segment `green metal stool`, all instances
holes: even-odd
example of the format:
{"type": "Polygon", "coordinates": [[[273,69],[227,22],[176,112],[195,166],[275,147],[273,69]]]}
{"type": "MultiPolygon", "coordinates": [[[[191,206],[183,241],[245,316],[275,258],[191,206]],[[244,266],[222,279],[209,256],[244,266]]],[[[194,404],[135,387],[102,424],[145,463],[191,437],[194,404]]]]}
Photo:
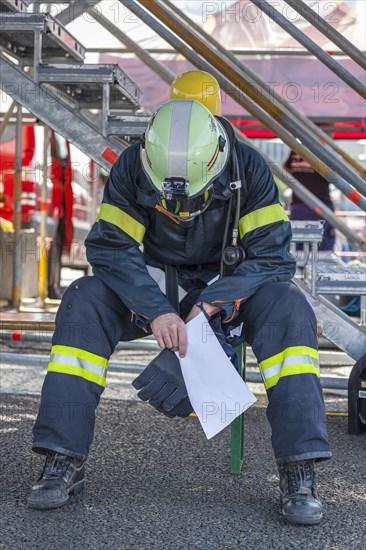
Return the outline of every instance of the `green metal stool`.
{"type": "MultiPolygon", "coordinates": [[[[245,413],[243,413],[233,421],[231,425],[231,474],[240,474],[244,457],[245,429],[245,413]]],[[[243,380],[245,381],[246,371],[246,347],[244,342],[242,345],[235,348],[238,357],[239,373],[243,380]]]]}
{"type": "MultiPolygon", "coordinates": [[[[233,421],[231,425],[231,474],[239,474],[241,471],[242,465],[244,458],[244,444],[245,424],[244,413],[243,413],[233,421]]],[[[166,295],[170,302],[179,314],[178,274],[175,266],[167,265],[166,264],[165,269],[166,295]]],[[[240,376],[245,380],[246,366],[246,351],[245,344],[235,348],[238,357],[239,371],[240,376]]]]}

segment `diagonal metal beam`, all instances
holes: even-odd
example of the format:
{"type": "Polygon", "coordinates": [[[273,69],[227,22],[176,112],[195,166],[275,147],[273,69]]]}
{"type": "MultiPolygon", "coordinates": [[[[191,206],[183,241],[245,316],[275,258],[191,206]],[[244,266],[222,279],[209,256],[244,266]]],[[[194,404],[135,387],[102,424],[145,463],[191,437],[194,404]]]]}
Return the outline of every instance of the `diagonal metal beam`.
{"type": "Polygon", "coordinates": [[[259,9],[265,13],[287,32],[307,49],[313,53],[319,60],[353,89],[362,97],[366,100],[366,87],[364,83],[360,81],[324,51],[312,40],[292,23],[270,4],[265,0],[251,0],[259,9]]]}
{"type": "Polygon", "coordinates": [[[290,6],[330,40],[344,52],[354,61],[364,69],[366,69],[366,56],[345,37],[340,33],[323,18],[301,0],[285,0],[290,6]]]}
{"type": "Polygon", "coordinates": [[[91,123],[89,123],[74,110],[61,103],[58,97],[34,82],[28,74],[23,71],[5,56],[0,53],[0,61],[2,68],[0,75],[0,88],[8,95],[51,128],[62,135],[69,141],[100,165],[109,170],[125,147],[109,138],[104,137],[100,131],[91,123]]]}
{"type": "Polygon", "coordinates": [[[174,81],[175,75],[158,62],[145,50],[138,45],[137,42],[128,37],[118,26],[109,19],[103,15],[102,10],[99,10],[95,7],[101,0],[83,0],[82,2],[78,2],[69,6],[61,12],[57,19],[65,25],[71,22],[84,13],[87,12],[99,23],[107,30],[118,40],[123,44],[165,81],[170,84],[174,81]]]}
{"type": "MultiPolygon", "coordinates": [[[[165,5],[171,9],[177,17],[180,17],[187,25],[201,36],[219,52],[229,60],[235,67],[244,72],[250,81],[256,83],[261,91],[266,94],[276,103],[283,108],[298,121],[331,147],[338,154],[364,177],[366,177],[366,170],[346,152],[341,148],[321,129],[313,122],[303,115],[289,103],[285,101],[281,95],[271,89],[266,90],[266,84],[258,75],[242,62],[238,61],[234,54],[225,49],[220,43],[207,33],[197,24],[177,7],[169,0],[165,0],[165,5]]],[[[337,161],[337,156],[333,158],[337,161]]]]}
{"type": "MultiPolygon", "coordinates": [[[[335,183],[338,187],[348,189],[347,195],[358,205],[363,204],[366,208],[366,201],[364,197],[366,190],[364,179],[337,158],[330,150],[314,139],[314,135],[306,130],[303,125],[294,120],[294,116],[289,114],[279,106],[273,103],[267,95],[258,92],[248,74],[238,65],[233,66],[232,62],[215,50],[189,26],[179,19],[169,8],[169,3],[158,0],[138,0],[141,4],[179,37],[184,37],[184,41],[191,47],[188,52],[188,56],[197,53],[211,64],[240,90],[234,94],[230,92],[235,101],[239,102],[247,100],[245,94],[253,100],[251,107],[255,108],[258,104],[277,121],[283,126],[320,159],[320,165],[318,159],[315,164],[320,166],[312,166],[319,172],[323,164],[332,168],[333,173],[340,175],[343,179],[338,178],[339,183],[335,183]]],[[[120,0],[125,6],[136,6],[136,2],[132,0],[120,0]]],[[[140,18],[146,16],[140,8],[136,13],[140,18]]]]}
{"type": "MultiPolygon", "coordinates": [[[[168,13],[164,6],[154,0],[138,0],[145,10],[133,0],[119,0],[166,41],[196,66],[213,74],[220,84],[235,101],[247,109],[255,118],[259,119],[295,151],[312,165],[316,171],[338,187],[361,208],[366,210],[366,199],[350,184],[342,178],[317,157],[320,144],[306,134],[303,141],[307,147],[284,128],[294,128],[294,122],[286,116],[279,117],[278,108],[274,109],[273,105],[263,97],[259,97],[255,90],[250,85],[244,75],[233,69],[231,65],[209,47],[174,16],[174,14],[168,13]],[[271,114],[274,110],[282,125],[276,123],[274,119],[265,111],[266,107],[271,114]],[[179,36],[184,36],[185,44],[179,36]],[[150,15],[146,10],[152,12],[154,16],[150,15]],[[254,99],[249,99],[246,94],[254,99]],[[170,29],[174,31],[174,35],[170,29]]],[[[299,125],[295,125],[295,130],[300,132],[299,125]]]]}
{"type": "Polygon", "coordinates": [[[64,25],[68,24],[76,19],[84,13],[90,8],[91,8],[100,2],[100,0],[79,0],[72,3],[59,14],[56,18],[60,22],[64,25]]]}
{"type": "Polygon", "coordinates": [[[12,101],[0,125],[0,140],[3,135],[10,120],[16,108],[16,102],[12,101]]]}
{"type": "MultiPolygon", "coordinates": [[[[236,48],[227,50],[226,51],[235,55],[236,56],[266,56],[270,55],[296,57],[313,57],[312,53],[304,49],[296,48],[297,49],[283,48],[274,48],[270,49],[264,48],[250,48],[246,49],[240,48],[236,48]]],[[[124,54],[129,53],[129,50],[125,48],[102,47],[98,48],[87,48],[86,53],[113,53],[124,54]]],[[[171,54],[175,52],[170,48],[156,48],[152,47],[150,48],[146,48],[145,51],[152,54],[171,54]]],[[[332,51],[327,50],[329,54],[335,57],[339,56],[344,57],[344,52],[336,50],[332,51]]]]}
{"type": "MultiPolygon", "coordinates": [[[[64,24],[73,20],[87,10],[98,22],[129,48],[145,63],[161,77],[165,81],[171,83],[171,78],[175,76],[152,57],[147,54],[144,49],[140,47],[124,33],[98,10],[94,7],[100,0],[82,0],[84,1],[72,4],[62,12],[58,18],[64,24]]],[[[278,102],[312,132],[329,145],[363,176],[366,175],[365,170],[347,153],[342,150],[329,136],[291,106],[284,101],[279,95],[271,91],[271,93],[278,102]]],[[[227,55],[226,50],[199,27],[170,2],[166,1],[170,8],[196,30],[200,31],[220,52],[227,55]]],[[[264,84],[255,73],[251,71],[238,62],[233,54],[228,54],[229,60],[246,71],[248,76],[259,85],[261,89],[264,89],[264,84]]],[[[356,182],[351,180],[353,184],[360,192],[363,192],[356,182]]],[[[332,162],[337,165],[338,157],[333,156],[332,162]]],[[[348,173],[348,182],[352,174],[348,173]]],[[[344,173],[340,173],[343,177],[347,177],[344,173]]],[[[359,182],[360,185],[364,182],[359,182]]]]}
{"type": "Polygon", "coordinates": [[[139,58],[156,73],[167,83],[171,84],[176,78],[174,74],[157,61],[133,40],[127,36],[124,32],[119,29],[117,25],[104,16],[99,10],[94,7],[87,10],[93,17],[100,24],[112,34],[112,35],[126,46],[139,58]]]}
{"type": "MultiPolygon", "coordinates": [[[[261,155],[270,167],[274,175],[275,175],[297,194],[301,200],[331,224],[335,228],[339,230],[349,240],[359,245],[363,248],[365,247],[366,243],[363,239],[348,227],[340,218],[336,216],[334,212],[292,175],[284,169],[279,163],[269,156],[261,151],[259,151],[261,155]]],[[[237,138],[252,147],[254,147],[250,140],[243,135],[238,128],[234,127],[234,130],[237,138]]]]}
{"type": "MultiPolygon", "coordinates": [[[[358,244],[362,244],[362,240],[343,222],[319,199],[303,186],[301,183],[288,173],[283,171],[274,160],[264,155],[267,162],[271,167],[276,176],[283,180],[288,186],[294,190],[302,200],[312,208],[317,208],[321,215],[335,227],[339,229],[348,239],[358,244]]],[[[171,85],[174,80],[175,76],[167,70],[149,54],[123,33],[119,30],[117,26],[107,19],[95,8],[91,8],[87,10],[93,17],[123,43],[145,63],[161,76],[161,78],[171,85]]],[[[244,137],[236,127],[235,129],[238,139],[252,145],[248,139],[244,137]]]]}

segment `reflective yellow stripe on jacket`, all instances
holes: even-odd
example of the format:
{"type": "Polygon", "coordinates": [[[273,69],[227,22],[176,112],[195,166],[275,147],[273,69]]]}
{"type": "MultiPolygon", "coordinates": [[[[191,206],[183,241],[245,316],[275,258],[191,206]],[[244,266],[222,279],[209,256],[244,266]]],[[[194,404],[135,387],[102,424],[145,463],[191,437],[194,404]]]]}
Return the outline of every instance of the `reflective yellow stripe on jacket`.
{"type": "Polygon", "coordinates": [[[288,217],[285,212],[283,208],[280,204],[274,204],[257,210],[250,213],[242,217],[239,221],[239,226],[240,240],[249,232],[261,227],[280,221],[289,221],[288,217]]]}
{"type": "Polygon", "coordinates": [[[67,346],[56,345],[52,347],[50,362],[48,366],[48,372],[53,372],[66,374],[80,377],[86,380],[105,387],[106,383],[106,374],[108,366],[108,360],[102,357],[80,349],[67,346]]]}
{"type": "Polygon", "coordinates": [[[265,388],[269,389],[276,385],[281,377],[299,374],[307,374],[312,373],[320,377],[319,361],[318,350],[304,346],[288,347],[282,352],[259,363],[259,367],[264,381],[265,388]]]}
{"type": "Polygon", "coordinates": [[[141,244],[143,240],[146,230],[143,224],[142,224],[125,212],[117,207],[109,204],[103,203],[101,206],[99,215],[96,221],[103,220],[112,224],[118,227],[127,234],[139,244],[141,244]]]}

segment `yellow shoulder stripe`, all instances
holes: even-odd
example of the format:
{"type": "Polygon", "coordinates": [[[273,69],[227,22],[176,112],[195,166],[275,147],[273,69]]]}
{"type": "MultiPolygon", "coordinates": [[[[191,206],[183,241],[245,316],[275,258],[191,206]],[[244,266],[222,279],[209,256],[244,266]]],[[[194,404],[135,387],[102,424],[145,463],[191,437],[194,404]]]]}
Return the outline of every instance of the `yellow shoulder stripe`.
{"type": "Polygon", "coordinates": [[[146,230],[143,224],[139,222],[122,210],[115,206],[104,203],[101,206],[99,215],[96,221],[102,220],[112,224],[119,228],[127,234],[138,243],[142,243],[146,230]]]}
{"type": "Polygon", "coordinates": [[[250,213],[242,217],[239,221],[239,226],[240,240],[249,232],[261,227],[280,221],[289,221],[288,217],[285,212],[283,208],[280,204],[274,204],[257,210],[250,213]]]}

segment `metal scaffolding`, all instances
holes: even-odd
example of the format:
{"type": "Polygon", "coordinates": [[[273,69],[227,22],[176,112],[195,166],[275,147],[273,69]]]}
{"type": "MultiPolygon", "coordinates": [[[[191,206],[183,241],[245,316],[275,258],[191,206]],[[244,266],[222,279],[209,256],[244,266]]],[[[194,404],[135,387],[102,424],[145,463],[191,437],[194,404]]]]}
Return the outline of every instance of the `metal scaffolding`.
{"type": "Polygon", "coordinates": [[[360,95],[366,100],[366,85],[353,76],[352,74],[338,63],[313,41],[306,35],[270,4],[265,0],[251,0],[259,9],[265,13],[293,37],[307,49],[315,55],[320,61],[345,82],[360,95]]]}
{"type": "MultiPolygon", "coordinates": [[[[262,154],[272,169],[274,174],[292,189],[294,190],[304,203],[317,210],[323,217],[343,234],[352,242],[360,245],[363,241],[352,230],[334,214],[334,212],[312,193],[308,190],[297,180],[287,172],[281,169],[275,161],[262,153],[262,154]]],[[[175,77],[171,72],[165,69],[163,65],[158,62],[150,55],[129,38],[112,22],[106,18],[96,9],[92,7],[84,7],[93,17],[115,37],[129,47],[130,50],[165,81],[170,84],[174,81],[175,77]]],[[[72,11],[68,8],[63,12],[65,16],[61,21],[71,21],[82,13],[81,9],[77,11],[72,11]]],[[[250,140],[246,139],[236,127],[235,129],[238,139],[252,145],[250,140]]],[[[194,24],[186,18],[190,24],[194,27],[194,24]]],[[[212,41],[216,47],[216,42],[212,41]]],[[[317,130],[317,126],[313,125],[317,130]]]]}
{"type": "MultiPolygon", "coordinates": [[[[199,68],[212,73],[222,86],[233,99],[248,110],[256,118],[260,120],[303,158],[311,164],[315,170],[338,187],[362,209],[366,211],[366,199],[349,183],[343,179],[323,162],[319,161],[317,155],[321,155],[326,150],[288,116],[282,112],[265,97],[258,97],[257,91],[253,89],[243,73],[233,69],[229,63],[210,48],[196,35],[163,6],[155,0],[140,0],[140,4],[153,13],[155,17],[151,15],[133,0],[119,0],[128,8],[190,61],[199,68]],[[299,133],[307,147],[306,147],[288,131],[284,127],[299,133]],[[272,116],[268,115],[265,109],[272,113],[283,126],[277,123],[272,116]],[[184,36],[185,43],[179,36],[184,36]],[[249,99],[246,94],[254,99],[249,99]],[[169,30],[173,30],[175,34],[169,30]],[[257,103],[263,107],[259,107],[257,103]]],[[[359,176],[354,172],[352,178],[358,180],[359,176]]],[[[362,186],[366,185],[360,177],[362,186]]]]}
{"type": "MultiPolygon", "coordinates": [[[[266,95],[271,101],[281,109],[283,109],[298,122],[306,127],[311,133],[317,135],[320,141],[324,141],[328,145],[364,177],[366,176],[366,170],[347,153],[341,148],[321,129],[307,117],[303,115],[273,89],[267,89],[266,84],[258,75],[242,62],[239,62],[233,54],[227,50],[216,40],[174,5],[170,0],[166,0],[165,3],[177,17],[181,18],[186,24],[203,38],[208,43],[223,56],[226,57],[233,66],[244,72],[249,80],[257,85],[262,94],[266,95]]],[[[337,162],[338,157],[333,156],[333,161],[337,162]]],[[[349,182],[354,184],[353,180],[348,180],[349,182]]],[[[356,182],[356,188],[362,192],[358,187],[356,182]]],[[[322,158],[326,162],[330,160],[322,158]]],[[[350,171],[348,176],[351,177],[350,171]]]]}
{"type": "Polygon", "coordinates": [[[366,70],[366,58],[363,52],[362,52],[357,48],[345,37],[341,34],[318,14],[301,0],[285,0],[291,7],[309,22],[330,40],[352,59],[354,61],[364,69],[366,70]]]}
{"type": "MultiPolygon", "coordinates": [[[[328,207],[295,178],[279,167],[275,160],[261,153],[270,166],[274,174],[293,190],[294,190],[304,203],[317,210],[325,219],[342,233],[352,242],[358,244],[362,244],[362,239],[356,234],[342,221],[336,216],[332,210],[328,207]]],[[[87,11],[116,38],[126,44],[134,54],[153,70],[165,81],[170,84],[174,81],[175,77],[170,71],[166,70],[162,64],[158,62],[150,55],[133,41],[126,36],[114,23],[102,16],[100,12],[94,8],[88,8],[87,11]]],[[[247,143],[252,146],[250,140],[245,137],[236,127],[235,130],[236,135],[239,140],[247,143]]],[[[68,16],[69,20],[71,16],[69,12],[68,16]]]]}

